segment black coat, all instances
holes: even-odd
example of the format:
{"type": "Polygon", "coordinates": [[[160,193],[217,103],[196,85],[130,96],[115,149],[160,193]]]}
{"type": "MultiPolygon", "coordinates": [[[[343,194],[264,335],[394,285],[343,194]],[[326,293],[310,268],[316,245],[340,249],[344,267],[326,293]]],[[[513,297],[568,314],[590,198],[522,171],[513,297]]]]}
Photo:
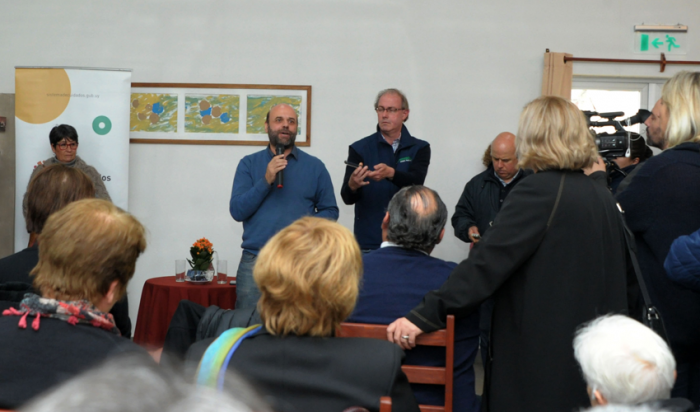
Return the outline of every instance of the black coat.
{"type": "Polygon", "coordinates": [[[638,286],[633,274],[628,274],[622,221],[613,199],[604,182],[598,182],[578,171],[543,171],[525,178],[510,193],[492,226],[471,252],[469,258],[460,264],[441,288],[426,295],[422,303],[406,317],[426,332],[444,327],[444,319],[448,313],[464,316],[477,308],[482,301],[493,294],[495,302],[490,352],[492,369],[487,375],[485,404],[489,411],[566,411],[590,405],[585,384],[573,355],[572,343],[576,327],[606,313],[628,313],[628,300],[637,303],[638,286]]]}
{"type": "Polygon", "coordinates": [[[145,363],[153,361],[144,349],[127,339],[100,328],[85,324],[72,325],[65,321],[52,318],[41,318],[38,331],[31,327],[36,317],[28,315],[26,328],[18,328],[20,316],[0,316],[0,372],[0,408],[15,409],[44,392],[89,369],[96,366],[110,357],[128,353],[137,353],[145,363]]]}
{"type": "Polygon", "coordinates": [[[700,293],[685,288],[670,280],[665,273],[663,265],[672,243],[678,237],[689,234],[700,228],[700,143],[688,143],[681,144],[647,160],[632,180],[627,189],[616,197],[625,211],[627,224],[634,233],[638,251],[639,264],[652,300],[660,311],[664,320],[670,345],[678,363],[700,362],[700,293]]]}
{"type": "Polygon", "coordinates": [[[451,222],[457,237],[467,243],[471,242],[468,231],[471,226],[477,226],[479,232],[482,237],[490,227],[502,205],[503,201],[515,185],[524,178],[532,174],[531,170],[521,169],[518,175],[508,185],[504,187],[494,174],[493,166],[491,164],[485,171],[475,176],[467,183],[457,204],[451,222]]]}
{"type": "MultiPolygon", "coordinates": [[[[339,412],[351,406],[361,406],[373,411],[379,411],[379,400],[381,396],[392,396],[392,410],[404,412],[419,412],[418,407],[406,377],[400,367],[404,356],[402,350],[395,344],[375,339],[296,336],[292,335],[284,337],[274,336],[264,331],[242,341],[232,357],[229,366],[246,378],[260,391],[276,410],[307,412],[339,412]]],[[[194,344],[187,355],[189,361],[200,359],[212,339],[207,339],[194,344]]]]}

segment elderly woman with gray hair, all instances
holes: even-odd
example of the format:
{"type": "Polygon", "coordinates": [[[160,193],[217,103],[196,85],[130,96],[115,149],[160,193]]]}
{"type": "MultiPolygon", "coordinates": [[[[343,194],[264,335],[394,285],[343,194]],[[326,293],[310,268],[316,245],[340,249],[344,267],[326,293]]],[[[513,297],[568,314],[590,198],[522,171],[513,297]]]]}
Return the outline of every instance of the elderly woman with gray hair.
{"type": "Polygon", "coordinates": [[[692,403],[686,399],[680,398],[670,399],[671,389],[676,378],[676,362],[667,343],[657,334],[639,322],[622,315],[610,315],[600,317],[582,326],[577,332],[573,344],[575,357],[581,368],[592,406],[612,404],[625,405],[639,405],[644,404],[654,408],[677,412],[689,412],[694,410],[692,403]]]}
{"type": "Polygon", "coordinates": [[[463,317],[475,311],[486,298],[493,296],[495,302],[489,352],[491,369],[486,371],[484,405],[487,411],[566,411],[588,405],[585,388],[571,350],[571,338],[579,324],[595,318],[599,313],[626,312],[636,308],[637,283],[634,276],[627,278],[625,238],[622,219],[604,179],[597,181],[582,172],[598,160],[597,150],[580,109],[563,98],[549,96],[530,101],[521,114],[516,145],[521,168],[534,169],[536,173],[523,179],[509,194],[492,226],[466,260],[458,265],[440,289],[428,293],[419,305],[388,327],[388,339],[407,349],[414,347],[416,335],[444,327],[447,314],[463,317]]]}

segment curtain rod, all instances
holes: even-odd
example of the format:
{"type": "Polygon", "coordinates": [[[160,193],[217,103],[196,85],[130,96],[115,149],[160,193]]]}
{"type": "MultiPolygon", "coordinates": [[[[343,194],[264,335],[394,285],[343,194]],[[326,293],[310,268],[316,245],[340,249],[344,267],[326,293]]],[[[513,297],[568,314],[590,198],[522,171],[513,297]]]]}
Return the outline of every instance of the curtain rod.
{"type": "MultiPolygon", "coordinates": [[[[574,61],[589,62],[618,63],[652,64],[660,64],[660,72],[664,72],[667,65],[677,64],[682,65],[700,65],[700,61],[670,61],[666,60],[665,54],[661,52],[660,60],[650,60],[628,59],[614,59],[592,58],[584,58],[564,56],[564,62],[574,61]]],[[[546,52],[550,52],[548,48],[546,52]]]]}

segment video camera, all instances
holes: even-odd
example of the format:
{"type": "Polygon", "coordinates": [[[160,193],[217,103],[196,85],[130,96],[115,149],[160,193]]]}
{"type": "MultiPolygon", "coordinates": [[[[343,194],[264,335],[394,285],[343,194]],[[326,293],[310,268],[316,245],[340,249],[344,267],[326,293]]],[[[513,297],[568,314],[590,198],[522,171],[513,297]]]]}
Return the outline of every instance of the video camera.
{"type": "Polygon", "coordinates": [[[608,161],[618,157],[630,157],[630,141],[634,133],[624,129],[623,125],[628,126],[644,122],[650,116],[651,112],[641,108],[636,114],[626,119],[620,120],[612,120],[618,117],[624,116],[624,112],[614,112],[600,113],[593,111],[582,111],[585,116],[591,133],[595,139],[599,154],[608,161]],[[605,126],[614,126],[615,132],[611,134],[606,132],[596,133],[593,127],[602,127],[605,126]],[[596,116],[606,120],[604,121],[591,121],[591,118],[596,116]]]}

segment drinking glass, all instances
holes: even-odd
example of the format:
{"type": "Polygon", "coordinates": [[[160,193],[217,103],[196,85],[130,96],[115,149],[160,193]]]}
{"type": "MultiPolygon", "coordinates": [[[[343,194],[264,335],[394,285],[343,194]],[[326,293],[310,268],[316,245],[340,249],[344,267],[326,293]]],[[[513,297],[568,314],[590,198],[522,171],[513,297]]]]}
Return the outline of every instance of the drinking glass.
{"type": "Polygon", "coordinates": [[[219,260],[217,266],[217,283],[220,284],[226,284],[227,282],[227,260],[219,260]]]}
{"type": "Polygon", "coordinates": [[[185,280],[185,271],[186,273],[185,267],[186,269],[185,262],[187,262],[183,259],[177,259],[179,260],[175,260],[175,277],[176,282],[184,282],[185,280]]]}

